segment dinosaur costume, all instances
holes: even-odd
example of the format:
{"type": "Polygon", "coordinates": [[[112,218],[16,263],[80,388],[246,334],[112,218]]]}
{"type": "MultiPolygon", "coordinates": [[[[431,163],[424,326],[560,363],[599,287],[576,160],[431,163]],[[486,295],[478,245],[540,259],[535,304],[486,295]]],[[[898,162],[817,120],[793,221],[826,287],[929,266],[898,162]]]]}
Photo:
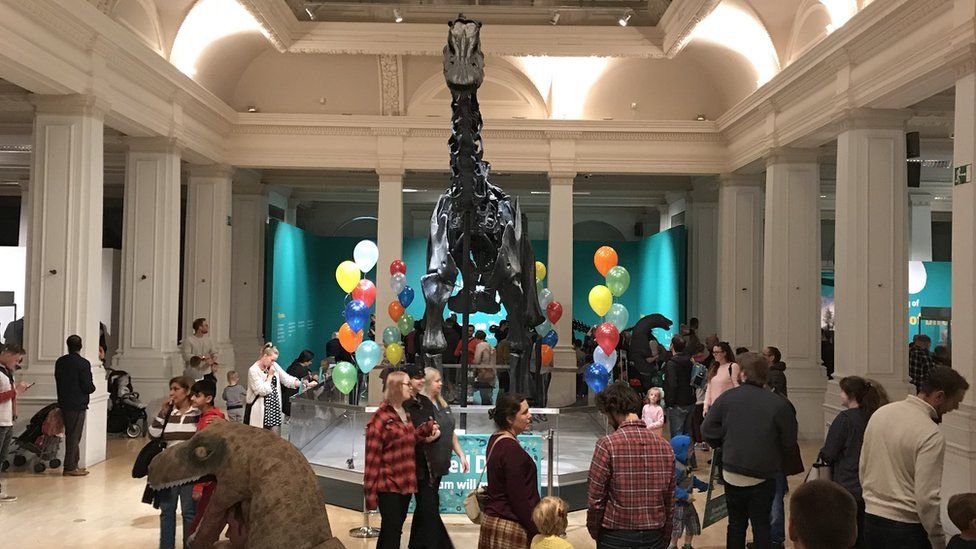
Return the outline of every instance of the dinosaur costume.
{"type": "Polygon", "coordinates": [[[216,421],[187,441],[166,450],[155,458],[150,465],[148,480],[151,487],[158,490],[193,483],[205,477],[215,477],[217,484],[192,542],[194,548],[211,548],[218,540],[229,513],[238,513],[245,525],[246,539],[244,547],[258,549],[286,547],[290,549],[342,549],[344,545],[332,535],[325,504],[315,476],[305,457],[291,444],[269,431],[228,421],[216,421]]]}

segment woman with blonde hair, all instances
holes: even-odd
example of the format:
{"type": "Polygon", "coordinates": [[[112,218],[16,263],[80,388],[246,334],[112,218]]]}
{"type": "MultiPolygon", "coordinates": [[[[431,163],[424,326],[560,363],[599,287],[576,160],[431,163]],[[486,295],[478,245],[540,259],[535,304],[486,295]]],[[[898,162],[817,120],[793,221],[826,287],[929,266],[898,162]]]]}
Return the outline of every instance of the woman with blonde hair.
{"type": "Polygon", "coordinates": [[[289,375],[276,361],[278,357],[278,349],[271,343],[267,343],[263,346],[259,359],[249,368],[245,412],[245,422],[251,426],[268,429],[279,434],[282,421],[282,385],[289,388],[298,389],[304,384],[306,389],[314,388],[319,384],[315,381],[306,382],[289,375]]]}

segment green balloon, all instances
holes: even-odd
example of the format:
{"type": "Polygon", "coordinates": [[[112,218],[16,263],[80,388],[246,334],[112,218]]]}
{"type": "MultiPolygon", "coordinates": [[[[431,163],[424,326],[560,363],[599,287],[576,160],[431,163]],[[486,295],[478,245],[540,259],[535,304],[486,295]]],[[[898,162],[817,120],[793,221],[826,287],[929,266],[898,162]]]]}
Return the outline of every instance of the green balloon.
{"type": "Polygon", "coordinates": [[[402,334],[405,336],[414,330],[414,326],[415,320],[410,314],[404,313],[397,322],[397,326],[402,334]]]}
{"type": "Polygon", "coordinates": [[[392,343],[400,341],[400,333],[398,327],[388,326],[384,330],[382,334],[382,340],[385,345],[389,345],[392,343]]]}
{"type": "Polygon", "coordinates": [[[604,317],[605,322],[609,322],[617,327],[618,331],[623,331],[628,327],[629,317],[629,312],[625,306],[619,303],[614,303],[604,317]]]}
{"type": "Polygon", "coordinates": [[[349,362],[338,362],[333,369],[332,378],[335,386],[342,394],[348,394],[355,386],[357,382],[359,369],[349,362]]]}
{"type": "Polygon", "coordinates": [[[612,268],[607,272],[606,279],[606,285],[610,290],[613,296],[618,297],[624,294],[629,287],[630,283],[630,276],[628,271],[623,267],[618,265],[612,268]]]}

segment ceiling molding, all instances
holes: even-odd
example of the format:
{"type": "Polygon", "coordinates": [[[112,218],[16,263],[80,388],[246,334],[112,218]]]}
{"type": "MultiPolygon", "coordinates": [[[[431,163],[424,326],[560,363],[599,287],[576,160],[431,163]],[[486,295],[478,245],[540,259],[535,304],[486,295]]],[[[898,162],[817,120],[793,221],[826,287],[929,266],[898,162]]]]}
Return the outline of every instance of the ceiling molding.
{"type": "Polygon", "coordinates": [[[694,28],[718,6],[721,0],[673,0],[658,25],[663,31],[665,36],[662,49],[666,58],[674,58],[687,44],[694,28]]]}

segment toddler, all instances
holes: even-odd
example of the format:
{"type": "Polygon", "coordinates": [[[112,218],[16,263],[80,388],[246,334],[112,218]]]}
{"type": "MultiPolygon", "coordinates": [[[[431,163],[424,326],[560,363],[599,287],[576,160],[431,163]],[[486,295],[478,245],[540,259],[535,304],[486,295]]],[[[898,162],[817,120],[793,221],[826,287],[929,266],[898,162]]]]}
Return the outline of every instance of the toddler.
{"type": "Polygon", "coordinates": [[[672,533],[669,549],[676,549],[683,534],[686,538],[682,549],[691,549],[693,537],[701,534],[701,526],[697,511],[693,504],[694,498],[692,492],[696,487],[700,492],[708,490],[709,486],[689,473],[687,463],[694,450],[689,435],[676,435],[671,440],[671,445],[674,451],[676,483],[672,533]]]}
{"type": "Polygon", "coordinates": [[[976,493],[961,493],[950,497],[948,504],[948,515],[953,524],[960,530],[960,534],[953,536],[947,545],[947,549],[976,549],[976,493]]]}
{"type": "Polygon", "coordinates": [[[540,532],[532,538],[530,549],[573,549],[572,545],[564,539],[568,524],[568,504],[560,498],[550,496],[542,499],[533,510],[532,520],[540,532]]]}
{"type": "Polygon", "coordinates": [[[223,389],[222,396],[223,400],[225,400],[228,420],[236,422],[243,423],[243,418],[244,406],[246,398],[246,389],[239,385],[239,374],[232,370],[227,372],[227,376],[228,386],[223,389]]]}
{"type": "Polygon", "coordinates": [[[663,427],[665,420],[665,415],[661,403],[664,397],[663,389],[659,387],[652,387],[647,392],[647,404],[643,407],[642,418],[645,423],[647,428],[659,436],[663,436],[663,427]]]}
{"type": "Polygon", "coordinates": [[[183,375],[192,379],[195,381],[199,381],[203,379],[203,374],[201,370],[203,362],[201,358],[197,356],[191,357],[187,367],[185,369],[183,375]]]}

